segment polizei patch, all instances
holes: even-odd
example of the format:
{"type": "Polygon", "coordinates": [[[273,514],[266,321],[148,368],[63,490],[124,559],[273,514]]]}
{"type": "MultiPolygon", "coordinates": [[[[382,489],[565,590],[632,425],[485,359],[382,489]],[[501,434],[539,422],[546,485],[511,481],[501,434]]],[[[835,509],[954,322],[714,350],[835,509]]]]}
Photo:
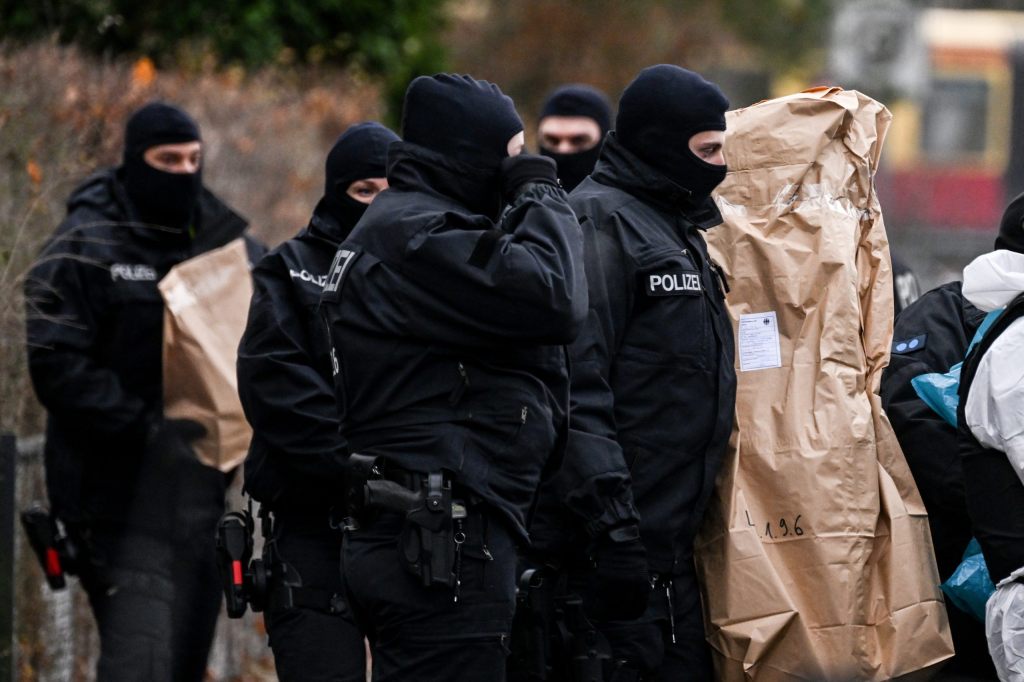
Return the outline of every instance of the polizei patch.
{"type": "Polygon", "coordinates": [[[344,249],[339,249],[336,253],[335,257],[329,269],[326,284],[323,289],[322,299],[330,301],[337,302],[340,298],[341,290],[346,276],[351,266],[361,253],[344,249]]]}
{"type": "Polygon", "coordinates": [[[289,268],[289,274],[292,279],[296,279],[316,285],[317,287],[324,288],[327,282],[327,275],[314,275],[305,269],[298,271],[289,268]]]}
{"type": "Polygon", "coordinates": [[[158,279],[156,270],[152,266],[145,264],[129,264],[115,263],[110,266],[111,277],[113,281],[123,280],[124,281],[155,281],[158,279]]]}
{"type": "Polygon", "coordinates": [[[676,296],[680,295],[699,296],[703,292],[700,277],[696,271],[679,270],[662,273],[648,273],[644,275],[647,294],[651,296],[676,296]]]}

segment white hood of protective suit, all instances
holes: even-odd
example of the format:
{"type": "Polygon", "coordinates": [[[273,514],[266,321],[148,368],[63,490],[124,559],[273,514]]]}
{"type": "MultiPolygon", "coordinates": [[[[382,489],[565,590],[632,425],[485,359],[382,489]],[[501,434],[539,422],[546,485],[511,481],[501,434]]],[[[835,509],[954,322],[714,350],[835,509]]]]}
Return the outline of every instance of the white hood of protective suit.
{"type": "Polygon", "coordinates": [[[1006,250],[997,250],[978,257],[965,268],[963,274],[963,295],[974,305],[983,311],[988,312],[1005,306],[1024,290],[1024,254],[1006,250]]]}
{"type": "MultiPolygon", "coordinates": [[[[965,419],[973,434],[984,447],[996,449],[1006,453],[1020,478],[1024,483],[1024,359],[1024,316],[1010,325],[991,345],[980,361],[965,405],[965,419]]],[[[965,297],[982,310],[989,311],[1005,306],[1024,290],[1024,254],[1000,250],[980,256],[965,268],[963,290],[965,297]]]]}
{"type": "MultiPolygon", "coordinates": [[[[1020,317],[1003,331],[980,360],[965,406],[965,421],[981,445],[1004,452],[1020,479],[1024,484],[1024,317],[1020,317]]],[[[986,631],[990,653],[1002,681],[1024,682],[1024,584],[1015,581],[1024,573],[1024,566],[1000,582],[997,590],[988,600],[986,610],[986,631]]],[[[963,295],[977,307],[988,312],[1005,306],[1024,290],[1024,254],[1002,250],[980,256],[964,269],[963,295]]]]}

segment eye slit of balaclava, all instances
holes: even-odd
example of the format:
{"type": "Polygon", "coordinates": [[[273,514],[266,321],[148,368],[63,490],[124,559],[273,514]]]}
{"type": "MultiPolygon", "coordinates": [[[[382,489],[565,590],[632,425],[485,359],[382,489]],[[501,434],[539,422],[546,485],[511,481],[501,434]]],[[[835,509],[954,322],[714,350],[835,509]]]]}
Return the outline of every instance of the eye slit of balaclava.
{"type": "Polygon", "coordinates": [[[147,163],[144,158],[146,150],[159,145],[201,141],[199,129],[195,121],[181,109],[164,103],[156,102],[146,105],[133,114],[126,126],[123,162],[121,177],[127,193],[141,222],[184,230],[193,223],[202,187],[201,169],[195,173],[171,173],[157,169],[147,163]]]}
{"type": "Polygon", "coordinates": [[[364,122],[349,127],[337,140],[328,154],[325,164],[325,185],[322,205],[339,225],[343,234],[347,235],[366,211],[368,204],[358,201],[347,194],[348,187],[354,182],[361,179],[386,177],[387,147],[400,140],[398,136],[386,127],[376,122],[364,122]]]}
{"type": "Polygon", "coordinates": [[[696,133],[711,130],[725,131],[725,116],[729,103],[718,87],[695,73],[674,65],[659,65],[645,68],[622,94],[616,124],[616,134],[622,145],[659,171],[675,184],[689,191],[696,198],[707,197],[725,177],[728,166],[708,163],[697,157],[689,148],[689,139],[696,133]]]}
{"type": "Polygon", "coordinates": [[[594,120],[599,127],[599,138],[597,144],[584,151],[569,153],[560,153],[541,146],[540,153],[553,159],[557,163],[559,180],[566,191],[570,191],[580,184],[593,170],[600,154],[602,140],[610,127],[612,114],[610,105],[606,97],[599,90],[583,84],[571,84],[559,88],[552,92],[546,101],[540,113],[539,120],[551,116],[584,117],[594,120]]]}

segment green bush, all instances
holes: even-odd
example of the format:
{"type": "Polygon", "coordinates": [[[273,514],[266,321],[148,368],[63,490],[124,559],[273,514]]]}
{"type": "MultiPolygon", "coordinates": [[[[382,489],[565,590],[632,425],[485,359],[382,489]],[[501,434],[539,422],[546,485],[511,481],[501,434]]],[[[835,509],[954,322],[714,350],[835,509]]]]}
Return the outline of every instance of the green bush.
{"type": "Polygon", "coordinates": [[[384,79],[390,116],[396,118],[407,81],[417,74],[442,70],[446,61],[439,37],[445,21],[445,2],[437,0],[225,0],[211,3],[207,0],[181,0],[172,3],[149,0],[44,0],[28,3],[0,3],[0,38],[22,41],[55,34],[62,43],[75,44],[99,54],[141,54],[153,57],[158,64],[167,65],[197,53],[211,53],[219,62],[253,67],[271,63],[323,63],[355,66],[384,79]]]}

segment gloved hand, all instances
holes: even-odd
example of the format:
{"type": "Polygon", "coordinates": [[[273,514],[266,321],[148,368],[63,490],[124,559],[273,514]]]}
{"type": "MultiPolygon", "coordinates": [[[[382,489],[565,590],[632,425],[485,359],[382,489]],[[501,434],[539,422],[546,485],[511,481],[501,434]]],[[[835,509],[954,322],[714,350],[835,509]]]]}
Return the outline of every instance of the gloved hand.
{"type": "Polygon", "coordinates": [[[190,419],[171,419],[161,418],[156,420],[151,424],[146,444],[146,452],[157,461],[160,466],[172,468],[184,462],[193,462],[197,460],[192,447],[193,442],[203,437],[207,434],[206,428],[198,422],[190,419]]]}
{"type": "Polygon", "coordinates": [[[519,154],[502,160],[501,166],[502,194],[505,200],[509,202],[514,199],[525,185],[533,183],[540,183],[558,186],[557,175],[557,167],[553,159],[544,156],[528,154],[519,154]]]}
{"type": "Polygon", "coordinates": [[[592,584],[592,592],[596,598],[585,600],[591,603],[584,604],[589,617],[599,621],[616,620],[633,620],[640,617],[646,609],[651,588],[650,576],[646,558],[646,552],[635,525],[614,529],[597,540],[593,550],[593,557],[596,563],[592,584]]]}

